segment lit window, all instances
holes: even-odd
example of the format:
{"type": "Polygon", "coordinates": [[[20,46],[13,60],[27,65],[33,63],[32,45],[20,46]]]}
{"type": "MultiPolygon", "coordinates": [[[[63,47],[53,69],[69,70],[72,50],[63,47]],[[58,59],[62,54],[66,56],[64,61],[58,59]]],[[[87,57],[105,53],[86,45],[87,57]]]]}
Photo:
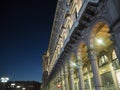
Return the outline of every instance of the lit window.
{"type": "Polygon", "coordinates": [[[102,55],[99,60],[99,66],[101,66],[107,63],[108,63],[108,57],[106,55],[102,55]]]}
{"type": "Polygon", "coordinates": [[[117,57],[115,51],[116,50],[113,50],[112,55],[112,59],[117,59],[117,57]]]}

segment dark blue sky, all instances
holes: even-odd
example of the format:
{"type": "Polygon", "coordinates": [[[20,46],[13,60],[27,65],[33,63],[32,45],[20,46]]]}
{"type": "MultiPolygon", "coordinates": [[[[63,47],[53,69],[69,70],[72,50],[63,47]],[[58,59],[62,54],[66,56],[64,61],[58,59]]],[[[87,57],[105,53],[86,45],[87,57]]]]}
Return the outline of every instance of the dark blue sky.
{"type": "Polygon", "coordinates": [[[41,81],[42,75],[42,67],[41,63],[42,59],[42,54],[47,50],[50,36],[53,20],[56,6],[57,0],[3,0],[3,2],[0,2],[0,77],[5,76],[11,77],[10,78],[10,80],[28,80],[41,81]]]}

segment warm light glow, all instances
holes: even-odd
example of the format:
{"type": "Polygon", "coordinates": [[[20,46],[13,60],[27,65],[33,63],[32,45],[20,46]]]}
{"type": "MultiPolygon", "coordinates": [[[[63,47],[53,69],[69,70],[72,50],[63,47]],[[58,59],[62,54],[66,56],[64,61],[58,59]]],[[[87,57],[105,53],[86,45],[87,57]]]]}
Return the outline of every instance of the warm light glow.
{"type": "Polygon", "coordinates": [[[98,40],[98,38],[96,39],[99,44],[104,44],[102,39],[99,38],[98,40]]]}
{"type": "Polygon", "coordinates": [[[103,70],[102,68],[102,72],[106,72],[108,70],[104,68],[103,70]]]}
{"type": "Polygon", "coordinates": [[[71,64],[74,66],[76,66],[76,64],[74,63],[71,64]]]}
{"type": "Polygon", "coordinates": [[[71,61],[70,64],[72,67],[77,68],[78,68],[78,65],[74,62],[71,61]]]}
{"type": "Polygon", "coordinates": [[[115,50],[113,50],[112,55],[112,59],[116,59],[117,57],[115,50]]]}
{"type": "Polygon", "coordinates": [[[56,86],[59,88],[62,86],[59,84],[56,86]]]}
{"type": "MultiPolygon", "coordinates": [[[[120,70],[118,70],[117,72],[116,70],[116,76],[119,84],[120,82],[120,70]]],[[[120,89],[120,86],[119,87],[120,89]]]]}
{"type": "Polygon", "coordinates": [[[11,86],[15,86],[15,83],[11,83],[11,86]]]}
{"type": "Polygon", "coordinates": [[[71,61],[70,64],[72,67],[78,67],[77,64],[71,61]]]}
{"type": "Polygon", "coordinates": [[[13,87],[14,89],[15,83],[11,83],[11,87],[13,87]]]}
{"type": "Polygon", "coordinates": [[[25,90],[27,88],[22,88],[22,90],[25,90]]]}
{"type": "Polygon", "coordinates": [[[16,86],[16,88],[21,88],[21,86],[16,86]]]}

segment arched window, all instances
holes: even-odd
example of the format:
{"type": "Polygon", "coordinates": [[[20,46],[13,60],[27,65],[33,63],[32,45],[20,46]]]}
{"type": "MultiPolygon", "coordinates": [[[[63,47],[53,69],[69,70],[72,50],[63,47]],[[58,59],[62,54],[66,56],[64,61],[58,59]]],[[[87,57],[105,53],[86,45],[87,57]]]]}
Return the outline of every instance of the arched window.
{"type": "Polygon", "coordinates": [[[99,67],[100,67],[108,63],[108,61],[109,61],[107,56],[106,55],[102,55],[100,58],[98,63],[99,67]]]}

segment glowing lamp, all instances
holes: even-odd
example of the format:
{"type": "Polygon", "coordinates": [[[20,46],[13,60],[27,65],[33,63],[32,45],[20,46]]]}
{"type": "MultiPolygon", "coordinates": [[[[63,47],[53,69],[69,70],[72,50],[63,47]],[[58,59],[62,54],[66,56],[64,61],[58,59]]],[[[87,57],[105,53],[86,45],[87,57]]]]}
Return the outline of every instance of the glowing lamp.
{"type": "Polygon", "coordinates": [[[59,88],[62,86],[59,84],[56,86],[59,88]]]}
{"type": "Polygon", "coordinates": [[[101,38],[97,38],[98,45],[99,44],[104,44],[103,40],[101,38]]]}

